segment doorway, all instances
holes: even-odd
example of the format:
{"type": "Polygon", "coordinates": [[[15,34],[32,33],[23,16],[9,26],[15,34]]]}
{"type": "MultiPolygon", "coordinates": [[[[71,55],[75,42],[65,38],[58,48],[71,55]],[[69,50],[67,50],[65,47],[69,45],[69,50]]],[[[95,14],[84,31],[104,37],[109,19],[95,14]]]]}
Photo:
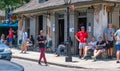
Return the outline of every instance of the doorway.
{"type": "Polygon", "coordinates": [[[26,18],[25,22],[26,24],[25,25],[25,29],[28,34],[28,38],[30,35],[30,18],[26,18]]]}
{"type": "Polygon", "coordinates": [[[85,17],[81,18],[78,18],[78,31],[80,31],[80,27],[83,26],[85,27],[85,30],[87,30],[87,18],[85,17]]]}
{"type": "Polygon", "coordinates": [[[37,18],[39,19],[38,23],[39,21],[38,26],[38,33],[39,35],[39,31],[42,30],[43,30],[43,15],[41,15],[37,18]]]}
{"type": "Polygon", "coordinates": [[[64,19],[59,19],[58,22],[58,44],[62,44],[60,43],[64,42],[64,19]]]}

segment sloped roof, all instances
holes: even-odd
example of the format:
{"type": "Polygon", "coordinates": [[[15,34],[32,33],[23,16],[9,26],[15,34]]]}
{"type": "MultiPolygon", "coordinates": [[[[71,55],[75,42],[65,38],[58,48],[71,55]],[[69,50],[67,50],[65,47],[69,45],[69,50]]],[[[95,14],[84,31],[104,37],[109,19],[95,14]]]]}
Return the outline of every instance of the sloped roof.
{"type": "MultiPolygon", "coordinates": [[[[38,1],[40,0],[32,0],[27,4],[26,4],[23,6],[13,11],[13,13],[20,13],[33,10],[44,8],[50,7],[54,7],[62,5],[64,5],[64,0],[49,0],[43,3],[39,3],[38,1]]],[[[72,0],[72,4],[73,3],[84,1],[92,1],[90,0],[72,0]]]]}
{"type": "MultiPolygon", "coordinates": [[[[64,0],[49,0],[45,2],[41,3],[37,2],[40,0],[31,0],[30,2],[21,7],[16,9],[16,10],[13,11],[13,13],[23,13],[33,11],[40,10],[38,9],[42,10],[46,8],[54,8],[62,6],[64,6],[64,0]]],[[[109,1],[107,0],[72,0],[72,3],[76,3],[85,2],[100,1],[109,1]]],[[[111,1],[118,1],[116,0],[108,0],[111,1]]]]}

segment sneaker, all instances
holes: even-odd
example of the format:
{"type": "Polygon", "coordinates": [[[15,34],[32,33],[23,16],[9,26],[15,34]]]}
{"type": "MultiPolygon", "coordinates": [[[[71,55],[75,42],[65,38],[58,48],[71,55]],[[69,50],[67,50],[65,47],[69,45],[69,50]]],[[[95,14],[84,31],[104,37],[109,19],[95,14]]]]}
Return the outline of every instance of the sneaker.
{"type": "Polygon", "coordinates": [[[86,56],[85,56],[80,59],[82,60],[86,59],[86,56]]]}
{"type": "Polygon", "coordinates": [[[95,61],[96,61],[96,57],[94,56],[90,57],[95,61]]]}
{"type": "Polygon", "coordinates": [[[55,57],[57,57],[61,56],[57,54],[57,56],[55,57]]]}
{"type": "Polygon", "coordinates": [[[39,65],[42,65],[41,62],[38,62],[39,65]]]}
{"type": "Polygon", "coordinates": [[[22,53],[23,53],[23,51],[19,52],[22,53]]]}
{"type": "Polygon", "coordinates": [[[26,54],[26,51],[23,53],[26,54]]]}
{"type": "Polygon", "coordinates": [[[120,63],[119,61],[116,61],[116,63],[120,63]]]}
{"type": "Polygon", "coordinates": [[[45,66],[48,66],[48,63],[45,63],[45,66]]]}
{"type": "Polygon", "coordinates": [[[81,59],[81,56],[79,56],[79,59],[81,59]]]}
{"type": "Polygon", "coordinates": [[[112,57],[111,55],[109,59],[112,59],[112,57]]]}
{"type": "Polygon", "coordinates": [[[110,56],[106,57],[109,59],[110,59],[110,56]]]}
{"type": "Polygon", "coordinates": [[[84,60],[86,58],[82,57],[81,60],[84,60]]]}

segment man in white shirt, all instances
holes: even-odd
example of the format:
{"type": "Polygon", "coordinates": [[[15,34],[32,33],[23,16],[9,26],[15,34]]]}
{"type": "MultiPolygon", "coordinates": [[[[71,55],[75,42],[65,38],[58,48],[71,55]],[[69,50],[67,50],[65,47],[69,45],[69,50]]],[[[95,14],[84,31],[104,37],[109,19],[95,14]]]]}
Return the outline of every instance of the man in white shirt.
{"type": "Polygon", "coordinates": [[[83,55],[82,59],[86,59],[84,58],[86,57],[89,50],[93,50],[94,52],[95,47],[97,42],[95,38],[93,36],[91,43],[90,41],[86,47],[85,45],[84,53],[84,57],[83,55]]]}
{"type": "Polygon", "coordinates": [[[26,31],[23,29],[22,40],[21,53],[26,53],[27,49],[26,43],[27,45],[27,39],[28,35],[26,31]]]}

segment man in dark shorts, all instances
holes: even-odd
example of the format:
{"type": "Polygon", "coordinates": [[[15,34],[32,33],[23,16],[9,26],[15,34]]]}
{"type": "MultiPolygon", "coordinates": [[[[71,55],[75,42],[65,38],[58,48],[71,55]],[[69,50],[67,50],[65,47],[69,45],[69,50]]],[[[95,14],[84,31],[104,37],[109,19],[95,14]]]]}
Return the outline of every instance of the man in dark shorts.
{"type": "Polygon", "coordinates": [[[103,42],[102,36],[101,38],[100,36],[95,47],[94,54],[94,56],[92,56],[92,60],[93,58],[95,62],[96,61],[96,57],[100,55],[101,53],[105,52],[106,48],[106,44],[104,40],[103,42]]]}
{"type": "Polygon", "coordinates": [[[112,24],[108,24],[108,28],[105,30],[104,35],[105,33],[105,38],[107,46],[107,49],[108,59],[112,59],[113,49],[113,42],[114,38],[113,40],[114,36],[114,32],[115,32],[113,28],[112,29],[112,24]]]}

